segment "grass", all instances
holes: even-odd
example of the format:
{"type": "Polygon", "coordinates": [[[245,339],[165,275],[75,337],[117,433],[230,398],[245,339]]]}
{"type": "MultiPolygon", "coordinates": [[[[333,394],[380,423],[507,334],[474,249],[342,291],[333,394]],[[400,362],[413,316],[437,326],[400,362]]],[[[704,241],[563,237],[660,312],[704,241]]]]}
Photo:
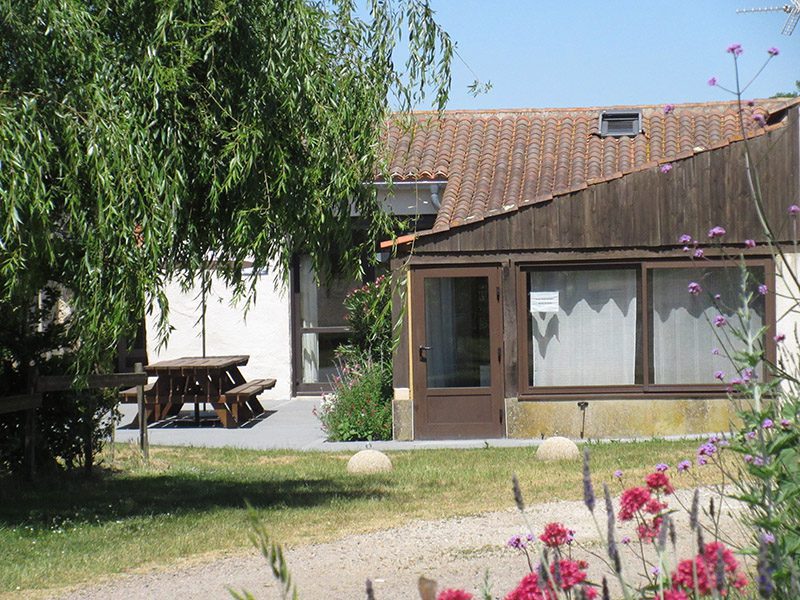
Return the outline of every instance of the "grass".
{"type": "MultiPolygon", "coordinates": [[[[237,449],[151,448],[151,466],[142,465],[134,446],[117,445],[113,464],[90,480],[74,475],[62,475],[25,487],[14,481],[0,479],[0,546],[4,554],[0,566],[0,595],[38,590],[80,584],[136,568],[157,566],[249,549],[245,499],[254,506],[273,538],[289,546],[329,540],[349,534],[400,525],[413,519],[433,519],[510,508],[514,505],[510,487],[511,473],[517,473],[527,503],[582,498],[581,463],[542,463],[535,460],[533,448],[493,448],[470,450],[428,450],[389,453],[396,469],[388,474],[355,478],[346,473],[347,454],[249,451],[237,449]]],[[[624,470],[628,481],[642,478],[658,461],[673,465],[694,452],[696,441],[652,441],[648,442],[598,444],[591,447],[593,477],[598,491],[602,481],[609,481],[615,468],[624,470]]]]}

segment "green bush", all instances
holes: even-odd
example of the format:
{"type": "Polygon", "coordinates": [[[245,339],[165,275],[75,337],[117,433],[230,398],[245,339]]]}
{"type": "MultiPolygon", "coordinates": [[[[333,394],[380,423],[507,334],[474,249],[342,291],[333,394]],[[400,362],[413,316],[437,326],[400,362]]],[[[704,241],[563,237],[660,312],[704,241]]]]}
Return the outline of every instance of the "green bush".
{"type": "Polygon", "coordinates": [[[344,305],[347,311],[347,321],[352,330],[349,343],[340,347],[337,351],[340,357],[349,362],[362,362],[366,356],[373,362],[387,362],[391,360],[394,343],[391,308],[392,304],[392,295],[391,278],[381,275],[374,281],[354,290],[345,298],[344,305]]]}
{"type": "MultiPolygon", "coordinates": [[[[39,304],[23,297],[0,300],[0,312],[5,316],[0,322],[0,397],[27,393],[28,365],[35,365],[39,375],[62,375],[74,372],[74,356],[69,350],[76,343],[71,339],[67,321],[53,318],[55,306],[60,296],[59,290],[54,287],[44,287],[39,304]]],[[[82,466],[89,469],[105,438],[109,435],[116,413],[117,395],[115,390],[84,390],[80,391],[51,392],[43,395],[42,406],[36,410],[37,430],[35,450],[37,470],[71,469],[82,466]]],[[[24,411],[0,415],[0,473],[16,473],[22,470],[25,420],[24,411]]]]}
{"type": "Polygon", "coordinates": [[[340,376],[334,377],[334,391],[324,396],[320,409],[316,413],[329,440],[336,441],[377,440],[391,439],[392,431],[391,388],[391,367],[389,363],[367,360],[359,364],[349,364],[342,367],[340,376]],[[389,394],[386,389],[386,381],[389,381],[389,394]]]}

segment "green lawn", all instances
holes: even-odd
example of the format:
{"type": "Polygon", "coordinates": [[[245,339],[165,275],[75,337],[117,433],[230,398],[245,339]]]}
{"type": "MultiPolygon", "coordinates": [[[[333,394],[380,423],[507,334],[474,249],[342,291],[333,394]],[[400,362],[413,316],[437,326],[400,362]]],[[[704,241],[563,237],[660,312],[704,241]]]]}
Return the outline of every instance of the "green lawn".
{"type": "MultiPolygon", "coordinates": [[[[513,507],[510,478],[516,471],[527,503],[581,498],[581,463],[544,464],[535,460],[533,448],[416,451],[389,453],[396,469],[390,474],[366,477],[349,477],[345,468],[349,455],[324,453],[262,452],[232,449],[152,448],[150,467],[144,468],[132,446],[117,445],[114,463],[105,455],[106,468],[90,482],[78,476],[59,476],[26,488],[13,481],[0,479],[0,595],[18,590],[39,590],[84,582],[137,567],[165,565],[190,557],[248,548],[245,499],[255,507],[274,538],[291,545],[327,540],[347,534],[394,526],[416,518],[437,518],[513,507]]],[[[662,461],[672,465],[693,454],[698,442],[646,442],[592,445],[592,465],[596,488],[620,467],[630,482],[662,461]]]]}

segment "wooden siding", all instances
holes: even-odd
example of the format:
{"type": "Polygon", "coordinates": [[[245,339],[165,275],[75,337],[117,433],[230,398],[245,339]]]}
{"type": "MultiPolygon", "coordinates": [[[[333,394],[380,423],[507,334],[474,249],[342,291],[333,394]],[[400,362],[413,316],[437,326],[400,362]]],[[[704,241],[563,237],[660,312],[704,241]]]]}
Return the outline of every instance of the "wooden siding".
{"type": "MultiPolygon", "coordinates": [[[[729,231],[724,241],[740,243],[747,238],[762,239],[760,224],[749,197],[744,162],[745,143],[735,143],[676,161],[668,174],[661,173],[658,167],[631,173],[609,181],[592,185],[583,190],[444,232],[422,236],[415,243],[414,254],[485,253],[534,250],[616,250],[628,248],[654,249],[676,247],[678,236],[683,233],[693,235],[702,241],[708,228],[721,224],[729,231]]],[[[767,215],[780,239],[788,241],[790,234],[787,206],[800,200],[798,108],[789,110],[787,125],[748,142],[760,174],[767,215]]]]}

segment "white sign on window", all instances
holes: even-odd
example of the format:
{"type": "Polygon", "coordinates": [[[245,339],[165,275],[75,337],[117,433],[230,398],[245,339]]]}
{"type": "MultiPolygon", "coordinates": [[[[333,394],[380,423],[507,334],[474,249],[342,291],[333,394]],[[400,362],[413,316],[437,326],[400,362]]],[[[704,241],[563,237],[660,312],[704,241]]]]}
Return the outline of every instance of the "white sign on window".
{"type": "Polygon", "coordinates": [[[557,313],[559,310],[559,291],[540,291],[538,292],[530,292],[530,313],[557,313]]]}

